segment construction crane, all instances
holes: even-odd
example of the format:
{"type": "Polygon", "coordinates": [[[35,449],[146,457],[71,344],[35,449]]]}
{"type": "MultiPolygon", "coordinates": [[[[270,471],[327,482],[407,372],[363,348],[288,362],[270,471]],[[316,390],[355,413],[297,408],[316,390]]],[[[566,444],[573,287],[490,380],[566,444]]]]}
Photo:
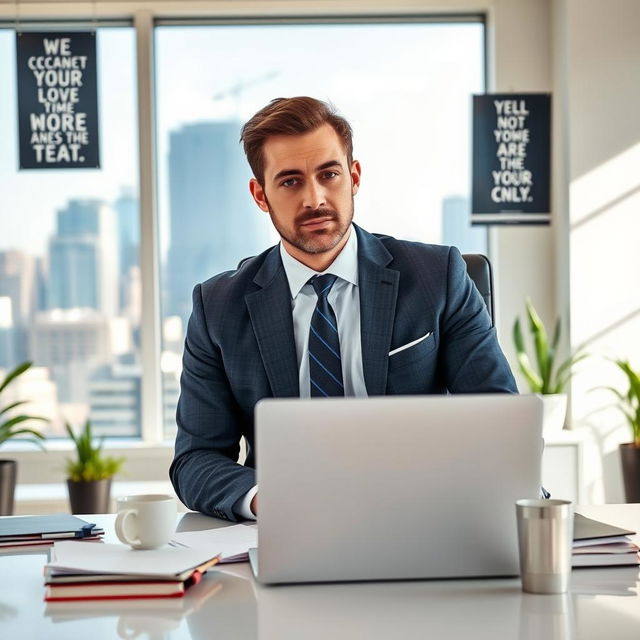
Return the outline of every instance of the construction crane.
{"type": "Polygon", "coordinates": [[[241,97],[242,93],[248,88],[272,79],[280,73],[277,71],[272,71],[262,75],[246,80],[240,80],[226,89],[216,93],[211,97],[215,101],[219,101],[231,98],[235,104],[235,112],[239,114],[241,97]]]}

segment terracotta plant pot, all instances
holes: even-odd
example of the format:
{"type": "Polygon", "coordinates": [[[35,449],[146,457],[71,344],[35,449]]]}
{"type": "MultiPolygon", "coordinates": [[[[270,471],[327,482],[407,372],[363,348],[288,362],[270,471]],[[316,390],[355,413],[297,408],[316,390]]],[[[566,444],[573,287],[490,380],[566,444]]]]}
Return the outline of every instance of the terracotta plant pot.
{"type": "Polygon", "coordinates": [[[0,462],[0,516],[13,515],[14,509],[14,500],[17,472],[17,462],[14,460],[2,459],[0,462]]]}
{"type": "Polygon", "coordinates": [[[634,443],[626,443],[620,445],[620,450],[622,466],[626,503],[640,503],[640,447],[635,446],[634,443]]]}
{"type": "Polygon", "coordinates": [[[72,514],[84,514],[109,513],[110,509],[110,496],[111,478],[92,481],[80,481],[78,482],[67,480],[71,510],[72,514]]]}

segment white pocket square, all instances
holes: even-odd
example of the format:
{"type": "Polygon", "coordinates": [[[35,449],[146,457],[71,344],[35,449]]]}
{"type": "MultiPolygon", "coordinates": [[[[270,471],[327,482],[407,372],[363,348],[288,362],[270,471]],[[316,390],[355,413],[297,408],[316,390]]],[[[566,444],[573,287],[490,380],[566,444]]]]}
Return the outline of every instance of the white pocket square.
{"type": "Polygon", "coordinates": [[[388,355],[392,356],[417,344],[423,341],[432,335],[432,330],[423,336],[411,342],[390,351],[388,355]]]}

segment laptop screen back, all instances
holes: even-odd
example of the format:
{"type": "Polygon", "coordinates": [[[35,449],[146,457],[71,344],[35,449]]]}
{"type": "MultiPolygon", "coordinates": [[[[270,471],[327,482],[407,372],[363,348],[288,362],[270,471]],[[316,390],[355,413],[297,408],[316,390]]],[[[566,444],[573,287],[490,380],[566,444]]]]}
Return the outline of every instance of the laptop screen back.
{"type": "Polygon", "coordinates": [[[256,406],[257,471],[259,490],[259,579],[264,582],[289,582],[511,575],[519,573],[514,502],[521,497],[537,497],[540,488],[542,402],[537,396],[487,395],[443,396],[264,400],[256,406]]]}

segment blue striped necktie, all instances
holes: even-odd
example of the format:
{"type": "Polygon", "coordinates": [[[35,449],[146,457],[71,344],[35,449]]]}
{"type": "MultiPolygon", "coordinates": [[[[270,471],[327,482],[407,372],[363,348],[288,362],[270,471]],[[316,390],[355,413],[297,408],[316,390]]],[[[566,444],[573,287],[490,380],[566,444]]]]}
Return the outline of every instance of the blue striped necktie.
{"type": "Polygon", "coordinates": [[[321,276],[315,276],[309,281],[313,286],[318,298],[311,320],[308,348],[309,354],[310,396],[315,397],[344,396],[344,391],[339,340],[336,317],[327,299],[330,290],[338,277],[329,273],[321,276]]]}

